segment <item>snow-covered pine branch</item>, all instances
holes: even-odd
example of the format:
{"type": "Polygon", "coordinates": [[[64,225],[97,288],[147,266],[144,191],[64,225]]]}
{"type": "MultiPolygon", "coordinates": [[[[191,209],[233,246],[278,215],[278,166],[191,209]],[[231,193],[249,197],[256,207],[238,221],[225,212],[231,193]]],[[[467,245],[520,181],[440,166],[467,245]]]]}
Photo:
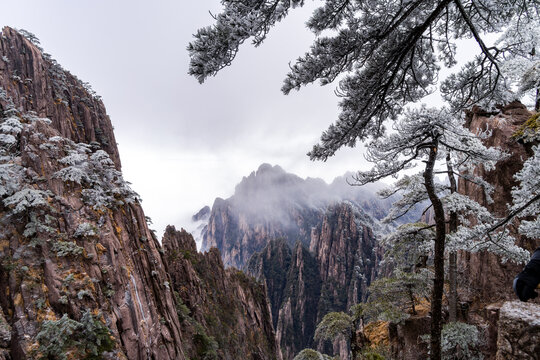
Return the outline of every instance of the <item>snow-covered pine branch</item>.
{"type": "MultiPolygon", "coordinates": [[[[438,82],[441,63],[449,68],[456,63],[456,39],[474,38],[478,46],[478,56],[456,75],[450,77],[442,87],[445,96],[458,112],[475,104],[490,106],[512,97],[502,64],[506,55],[505,49],[488,46],[483,39],[485,34],[501,32],[510,23],[516,24],[516,34],[527,33],[524,25],[537,20],[540,4],[534,0],[509,1],[499,0],[479,3],[475,0],[417,0],[405,1],[395,0],[375,1],[325,0],[320,8],[315,10],[307,25],[317,36],[309,52],[295,60],[281,90],[285,93],[317,81],[324,85],[340,78],[337,93],[341,98],[339,118],[322,135],[320,141],[309,154],[311,158],[325,160],[343,146],[352,146],[371,137],[377,137],[384,133],[383,121],[398,118],[405,104],[417,101],[433,91],[438,82]]],[[[187,46],[191,58],[189,72],[201,82],[232,63],[242,43],[251,38],[256,47],[261,44],[272,27],[287,15],[292,8],[303,6],[305,1],[272,0],[242,1],[222,0],[223,11],[215,17],[215,24],[201,29],[194,35],[195,39],[187,46]]],[[[532,49],[514,46],[512,50],[518,56],[523,56],[532,49]]]]}

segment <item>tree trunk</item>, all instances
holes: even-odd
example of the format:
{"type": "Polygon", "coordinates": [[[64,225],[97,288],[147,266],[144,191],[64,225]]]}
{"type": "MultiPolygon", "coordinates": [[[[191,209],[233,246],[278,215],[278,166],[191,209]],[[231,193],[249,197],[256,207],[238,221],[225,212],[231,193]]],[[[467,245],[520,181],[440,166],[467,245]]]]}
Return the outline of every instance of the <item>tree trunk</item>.
{"type": "Polygon", "coordinates": [[[364,336],[363,331],[363,323],[360,319],[360,328],[358,329],[359,321],[353,321],[353,326],[351,330],[350,341],[351,359],[356,360],[358,356],[361,352],[362,348],[366,345],[367,341],[364,336]],[[361,331],[357,332],[357,329],[361,331]]]}
{"type": "Polygon", "coordinates": [[[426,189],[434,210],[436,230],[434,254],[434,262],[435,272],[434,283],[431,302],[431,313],[432,319],[431,323],[430,356],[430,360],[441,360],[441,338],[442,316],[442,300],[444,284],[444,262],[445,240],[446,231],[445,226],[445,216],[443,206],[441,201],[437,195],[433,180],[433,173],[438,147],[438,136],[435,136],[430,147],[429,157],[426,163],[426,167],[423,175],[426,189]]]}
{"type": "MultiPolygon", "coordinates": [[[[449,321],[453,322],[457,321],[457,253],[454,251],[449,252],[449,321]]],[[[446,160],[448,176],[450,184],[450,192],[454,194],[457,190],[457,186],[451,162],[450,154],[448,154],[446,160]]],[[[457,212],[451,212],[449,216],[449,233],[453,233],[457,230],[458,222],[457,212]]]]}

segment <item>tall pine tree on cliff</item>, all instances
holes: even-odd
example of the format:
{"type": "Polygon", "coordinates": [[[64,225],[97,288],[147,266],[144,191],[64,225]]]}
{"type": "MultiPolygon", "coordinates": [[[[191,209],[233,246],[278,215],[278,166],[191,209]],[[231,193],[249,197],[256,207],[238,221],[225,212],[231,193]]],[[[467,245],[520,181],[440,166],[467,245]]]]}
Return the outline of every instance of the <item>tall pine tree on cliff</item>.
{"type": "MultiPolygon", "coordinates": [[[[435,89],[441,63],[448,67],[456,63],[456,39],[473,38],[477,41],[479,56],[440,89],[457,110],[477,104],[503,103],[507,101],[506,83],[501,64],[509,53],[509,46],[491,47],[485,43],[481,34],[499,32],[511,21],[515,21],[518,28],[538,17],[540,6],[537,0],[437,0],[326,0],[313,14],[306,26],[318,36],[309,52],[297,60],[285,80],[282,91],[286,93],[318,80],[324,85],[341,76],[337,93],[342,99],[340,103],[341,112],[337,120],[323,134],[320,141],[309,154],[311,159],[326,160],[343,146],[355,146],[358,142],[382,136],[385,131],[383,124],[388,119],[396,119],[402,112],[405,104],[420,100],[435,89]],[[331,32],[332,36],[319,36],[323,33],[331,32]]],[[[263,42],[271,28],[286,16],[290,10],[304,5],[304,0],[221,0],[224,10],[215,17],[216,22],[213,26],[200,29],[195,35],[195,40],[187,46],[191,57],[189,72],[201,82],[232,63],[242,43],[251,38],[255,47],[263,42]]],[[[440,359],[440,321],[434,319],[431,330],[432,340],[431,359],[440,359]]],[[[428,141],[432,144],[421,150],[431,152],[427,159],[428,163],[434,163],[438,146],[438,134],[432,134],[428,141]]],[[[434,203],[439,202],[430,195],[434,203]]],[[[436,217],[442,216],[436,210],[436,217]]]]}

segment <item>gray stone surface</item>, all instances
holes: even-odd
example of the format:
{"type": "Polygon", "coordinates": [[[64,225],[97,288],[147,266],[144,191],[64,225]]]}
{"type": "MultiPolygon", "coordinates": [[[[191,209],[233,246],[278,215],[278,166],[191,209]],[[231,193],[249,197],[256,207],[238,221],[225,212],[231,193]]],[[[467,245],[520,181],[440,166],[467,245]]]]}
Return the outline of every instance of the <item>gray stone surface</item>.
{"type": "Polygon", "coordinates": [[[540,305],[533,303],[527,303],[516,301],[505,302],[500,311],[498,327],[497,353],[496,360],[518,360],[540,359],[540,305]]]}

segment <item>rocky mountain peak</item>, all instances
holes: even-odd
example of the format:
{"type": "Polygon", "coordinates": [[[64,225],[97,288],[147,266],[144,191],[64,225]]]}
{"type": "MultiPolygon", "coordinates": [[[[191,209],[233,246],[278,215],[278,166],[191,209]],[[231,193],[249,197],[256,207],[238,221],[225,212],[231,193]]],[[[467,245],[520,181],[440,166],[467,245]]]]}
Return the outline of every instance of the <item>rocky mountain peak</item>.
{"type": "Polygon", "coordinates": [[[196,222],[199,221],[203,221],[208,220],[211,210],[209,206],[205,206],[195,214],[192,217],[192,221],[196,222]]]}
{"type": "Polygon", "coordinates": [[[48,118],[51,122],[51,126],[58,131],[60,136],[67,138],[77,143],[95,144],[107,152],[119,170],[121,166],[119,154],[111,122],[101,98],[93,91],[89,85],[67,71],[48,54],[44,53],[39,46],[39,42],[34,35],[24,31],[20,32],[9,27],[3,27],[0,38],[0,86],[4,92],[0,94],[0,116],[9,104],[23,113],[30,114],[36,118],[48,118]]]}
{"type": "Polygon", "coordinates": [[[0,37],[0,175],[0,342],[0,359],[54,358],[145,359],[171,359],[204,358],[237,359],[252,354],[258,359],[279,359],[264,289],[242,273],[225,270],[217,248],[204,255],[197,253],[194,240],[186,231],[168,227],[163,241],[164,249],[149,227],[137,195],[123,179],[111,122],[100,99],[87,85],[65,70],[48,55],[43,53],[36,38],[30,33],[4,28],[0,37]],[[233,324],[237,343],[232,344],[222,337],[231,332],[211,333],[215,321],[233,324]],[[218,317],[235,308],[235,323],[218,317]],[[199,306],[186,307],[190,296],[203,303],[199,306]],[[257,336],[251,338],[253,328],[257,329],[257,336]],[[218,302],[213,295],[217,293],[222,294],[218,302]]]}

